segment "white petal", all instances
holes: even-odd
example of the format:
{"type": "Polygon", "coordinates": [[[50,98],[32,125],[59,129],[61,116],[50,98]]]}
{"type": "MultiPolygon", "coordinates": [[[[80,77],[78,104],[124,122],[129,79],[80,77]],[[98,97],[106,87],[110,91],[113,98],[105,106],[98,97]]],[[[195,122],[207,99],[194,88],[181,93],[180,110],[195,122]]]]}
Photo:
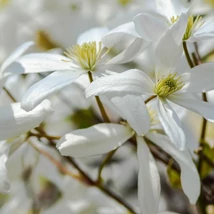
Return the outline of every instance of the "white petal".
{"type": "Polygon", "coordinates": [[[77,71],[73,71],[69,70],[70,71],[57,71],[49,75],[29,88],[25,94],[23,95],[22,102],[22,108],[26,110],[27,111],[31,110],[36,106],[43,100],[54,93],[69,85],[85,72],[84,70],[77,71]]]}
{"type": "Polygon", "coordinates": [[[140,38],[136,38],[128,48],[127,48],[122,52],[113,58],[108,61],[107,64],[115,64],[126,63],[130,61],[134,58],[148,46],[149,43],[147,43],[141,39],[140,38]]]}
{"type": "Polygon", "coordinates": [[[197,113],[203,116],[205,119],[209,120],[214,120],[214,104],[209,103],[198,99],[195,97],[188,95],[183,94],[179,94],[177,95],[173,95],[169,96],[169,99],[173,102],[181,106],[197,113]]]}
{"type": "Polygon", "coordinates": [[[175,146],[181,150],[182,150],[185,148],[186,138],[185,140],[185,135],[182,129],[181,123],[176,113],[175,112],[168,103],[167,101],[162,99],[161,101],[159,98],[158,105],[158,115],[161,123],[166,133],[169,137],[173,144],[175,144],[175,146]]]}
{"type": "Polygon", "coordinates": [[[98,124],[85,129],[76,130],[66,135],[59,140],[57,144],[57,147],[62,155],[76,157],[83,157],[97,155],[105,153],[115,149],[120,146],[128,140],[133,134],[130,128],[119,124],[108,124],[102,123],[104,124],[98,124]]]}
{"type": "Polygon", "coordinates": [[[7,106],[1,106],[0,109],[1,114],[0,115],[0,140],[4,140],[6,139],[15,137],[27,132],[28,131],[40,125],[40,124],[46,117],[50,115],[53,111],[48,100],[46,100],[43,102],[36,108],[29,112],[24,111],[21,107],[19,103],[15,103],[11,105],[7,106]]]}
{"type": "Polygon", "coordinates": [[[112,47],[120,41],[128,36],[128,37],[135,38],[140,38],[140,36],[136,33],[133,21],[128,23],[124,24],[117,27],[108,32],[102,39],[103,44],[107,47],[112,47]]]}
{"type": "Polygon", "coordinates": [[[119,113],[119,115],[125,119],[131,127],[135,130],[138,135],[144,135],[149,131],[150,127],[150,117],[146,106],[144,102],[144,100],[141,96],[131,95],[126,95],[122,97],[108,97],[111,103],[112,103],[119,113]]]}
{"type": "Polygon", "coordinates": [[[157,41],[162,37],[169,27],[166,19],[158,14],[152,14],[152,15],[145,13],[143,13],[138,15],[132,20],[134,20],[135,26],[137,32],[144,40],[149,41],[157,41]]]}
{"type": "Polygon", "coordinates": [[[190,81],[189,87],[188,85],[187,91],[199,93],[204,91],[208,91],[214,89],[214,83],[213,85],[214,79],[214,71],[213,73],[214,67],[214,62],[209,62],[211,63],[205,63],[197,66],[191,69],[190,70],[189,72],[191,73],[189,83],[190,81]]]}
{"type": "Polygon", "coordinates": [[[92,41],[100,42],[102,38],[109,30],[106,28],[93,28],[81,34],[78,38],[77,43],[80,44],[87,42],[94,42],[92,41]]]}
{"type": "Polygon", "coordinates": [[[144,93],[145,94],[154,94],[153,90],[154,86],[153,82],[144,72],[137,69],[131,69],[119,74],[112,75],[103,77],[98,79],[91,83],[87,89],[86,90],[86,96],[88,97],[94,95],[108,94],[113,95],[122,95],[126,93],[140,95],[144,93]]]}
{"type": "Polygon", "coordinates": [[[183,37],[186,30],[186,28],[188,20],[188,14],[186,13],[182,13],[179,18],[172,26],[170,30],[171,33],[177,45],[180,45],[182,42],[183,37]]]}
{"type": "Polygon", "coordinates": [[[150,6],[153,6],[153,10],[159,11],[158,12],[161,14],[165,16],[170,20],[171,17],[176,17],[181,15],[181,13],[185,13],[187,9],[185,8],[183,3],[179,0],[169,0],[171,1],[165,0],[151,0],[151,2],[155,2],[150,6]]]}
{"type": "Polygon", "coordinates": [[[196,31],[187,41],[190,42],[195,42],[199,41],[199,42],[203,40],[210,39],[212,39],[214,36],[214,20],[213,20],[206,22],[198,29],[196,31]]]}
{"type": "Polygon", "coordinates": [[[168,211],[164,211],[166,212],[157,213],[160,214],[179,214],[179,213],[168,211]]]}
{"type": "Polygon", "coordinates": [[[137,153],[139,165],[138,184],[138,196],[140,207],[141,213],[144,214],[157,214],[159,204],[160,194],[160,179],[157,167],[154,159],[148,147],[143,139],[143,138],[138,136],[137,139],[137,153]]]}
{"type": "Polygon", "coordinates": [[[6,166],[6,161],[7,163],[8,158],[6,154],[1,154],[0,157],[0,191],[1,193],[5,193],[5,194],[9,192],[10,190],[10,183],[8,178],[6,166]]]}
{"type": "Polygon", "coordinates": [[[53,71],[60,70],[66,70],[70,69],[73,64],[71,63],[71,59],[68,58],[57,54],[41,53],[36,53],[34,54],[28,54],[23,56],[18,59],[12,65],[7,68],[7,72],[12,73],[20,74],[33,73],[37,73],[53,71]]]}
{"type": "Polygon", "coordinates": [[[170,155],[176,160],[179,165],[181,169],[181,182],[184,193],[186,194],[189,199],[191,204],[195,204],[200,194],[200,178],[198,172],[194,163],[190,155],[187,150],[181,151],[180,151],[170,142],[168,137],[167,136],[156,133],[150,133],[146,136],[149,139],[170,155]]]}
{"type": "Polygon", "coordinates": [[[27,42],[21,45],[6,59],[3,63],[1,67],[1,71],[3,72],[7,72],[7,69],[6,68],[13,62],[17,59],[32,46],[34,45],[34,42],[32,41],[28,41],[30,42],[27,42]]]}
{"type": "Polygon", "coordinates": [[[183,51],[183,49],[181,45],[177,45],[170,31],[167,31],[167,32],[160,40],[156,48],[155,53],[156,58],[160,61],[161,65],[166,68],[174,68],[177,63],[180,59],[183,51]]]}

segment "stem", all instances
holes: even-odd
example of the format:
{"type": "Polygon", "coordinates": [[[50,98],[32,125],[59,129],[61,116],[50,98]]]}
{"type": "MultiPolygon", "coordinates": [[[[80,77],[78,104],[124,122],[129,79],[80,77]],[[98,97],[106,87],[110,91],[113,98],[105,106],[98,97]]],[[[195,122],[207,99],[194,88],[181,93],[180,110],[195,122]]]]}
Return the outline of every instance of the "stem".
{"type": "Polygon", "coordinates": [[[100,166],[98,172],[98,176],[97,181],[99,184],[102,180],[102,176],[101,178],[102,171],[107,163],[111,160],[112,156],[114,155],[117,150],[118,149],[116,149],[112,151],[107,154],[100,166]]]}
{"type": "MultiPolygon", "coordinates": [[[[108,188],[101,184],[96,181],[93,180],[79,165],[75,162],[73,158],[69,157],[65,157],[60,156],[69,163],[73,166],[73,167],[77,169],[81,176],[82,176],[81,181],[85,181],[83,182],[89,185],[94,186],[101,190],[104,193],[114,200],[116,201],[127,209],[130,213],[131,214],[137,214],[133,209],[127,202],[123,200],[123,198],[117,195],[110,190],[108,188]]],[[[49,145],[53,148],[60,154],[58,150],[56,150],[55,144],[53,140],[49,139],[49,145]]],[[[43,131],[41,131],[42,133],[46,133],[43,131]]],[[[37,131],[41,132],[39,131],[37,128],[37,131]]]]}
{"type": "Polygon", "coordinates": [[[34,136],[39,138],[43,137],[49,140],[58,140],[62,137],[56,136],[52,136],[41,133],[37,134],[32,132],[30,132],[30,136],[34,136]]]}
{"type": "MultiPolygon", "coordinates": [[[[207,125],[207,121],[204,117],[203,119],[202,128],[201,130],[200,141],[199,147],[201,147],[201,153],[202,155],[203,149],[203,144],[205,140],[206,132],[207,125]]],[[[200,157],[199,156],[198,167],[199,174],[201,174],[202,168],[202,164],[203,160],[201,155],[200,157]]],[[[207,96],[205,92],[201,95],[203,96],[203,101],[207,102],[207,96]]]]}
{"type": "Polygon", "coordinates": [[[156,95],[154,95],[150,97],[146,100],[145,99],[145,104],[146,104],[158,96],[156,95]]]}
{"type": "Polygon", "coordinates": [[[10,96],[10,99],[14,102],[16,102],[16,100],[12,94],[4,87],[3,88],[4,90],[7,94],[9,98],[10,96]]]}
{"type": "Polygon", "coordinates": [[[194,66],[193,62],[192,61],[188,51],[186,42],[184,40],[183,43],[183,47],[187,61],[190,67],[193,68],[194,66]]]}
{"type": "Polygon", "coordinates": [[[66,175],[68,175],[75,179],[80,180],[81,180],[81,177],[80,176],[75,174],[71,172],[62,165],[59,161],[55,159],[47,152],[41,149],[34,144],[30,142],[29,142],[32,147],[38,152],[44,156],[52,162],[60,171],[61,172],[66,175]]]}
{"type": "Polygon", "coordinates": [[[108,196],[116,201],[120,204],[127,208],[128,211],[129,209],[130,214],[137,214],[133,209],[127,202],[123,200],[123,198],[117,195],[103,185],[99,183],[99,184],[95,181],[81,169],[79,165],[70,157],[64,157],[69,163],[73,165],[88,182],[89,185],[95,186],[108,196]]]}
{"type": "MultiPolygon", "coordinates": [[[[107,114],[101,101],[99,97],[97,96],[95,96],[96,101],[102,115],[104,122],[109,123],[110,123],[110,121],[107,114]]],[[[88,74],[90,82],[93,82],[93,78],[91,73],[89,70],[88,74]]]]}

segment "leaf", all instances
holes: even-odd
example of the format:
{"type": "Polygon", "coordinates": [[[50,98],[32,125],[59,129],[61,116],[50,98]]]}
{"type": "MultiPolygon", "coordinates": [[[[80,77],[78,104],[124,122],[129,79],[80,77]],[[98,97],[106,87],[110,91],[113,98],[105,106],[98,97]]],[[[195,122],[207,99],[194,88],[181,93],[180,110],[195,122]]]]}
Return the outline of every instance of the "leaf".
{"type": "Polygon", "coordinates": [[[171,160],[168,165],[167,168],[167,173],[169,181],[169,183],[170,183],[172,187],[177,188],[181,188],[181,184],[180,175],[177,171],[172,168],[173,162],[173,160],[171,160]]]}
{"type": "MultiPolygon", "coordinates": [[[[203,149],[202,151],[204,156],[205,156],[210,159],[214,164],[214,147],[211,147],[208,143],[204,143],[203,145],[203,149]]],[[[201,174],[202,178],[204,178],[209,174],[212,169],[212,168],[205,160],[204,162],[203,160],[201,169],[201,174]]]]}

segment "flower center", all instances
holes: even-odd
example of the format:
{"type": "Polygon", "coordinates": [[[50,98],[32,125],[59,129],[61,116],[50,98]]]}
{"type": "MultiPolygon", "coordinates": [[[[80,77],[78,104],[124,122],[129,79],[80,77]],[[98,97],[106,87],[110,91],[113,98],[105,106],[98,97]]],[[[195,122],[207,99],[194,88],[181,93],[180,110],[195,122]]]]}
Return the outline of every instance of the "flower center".
{"type": "Polygon", "coordinates": [[[213,8],[214,8],[214,0],[204,0],[204,2],[208,4],[213,8]]]}
{"type": "Polygon", "coordinates": [[[201,18],[201,16],[197,16],[194,20],[194,17],[193,16],[189,16],[188,19],[188,21],[185,33],[183,37],[183,40],[187,40],[192,35],[193,31],[194,30],[195,30],[201,27],[204,23],[204,21],[201,21],[202,16],[201,18]]]}
{"type": "Polygon", "coordinates": [[[158,96],[162,97],[166,97],[171,94],[181,89],[184,85],[184,84],[181,80],[181,76],[177,77],[177,73],[173,73],[175,74],[170,74],[166,77],[164,77],[161,79],[157,81],[155,88],[155,92],[158,96]]]}
{"type": "Polygon", "coordinates": [[[132,0],[118,0],[118,3],[122,6],[126,6],[132,2],[132,0]]]}
{"type": "MultiPolygon", "coordinates": [[[[73,63],[89,71],[93,71],[95,68],[97,63],[101,60],[103,55],[102,52],[102,44],[100,41],[98,44],[94,41],[92,42],[86,42],[81,45],[78,44],[72,47],[73,48],[68,48],[67,50],[64,54],[73,61],[73,63]]],[[[107,53],[108,52],[104,53],[107,54],[107,53]]]]}
{"type": "Polygon", "coordinates": [[[9,2],[9,0],[0,0],[0,8],[2,8],[6,6],[9,2]]]}

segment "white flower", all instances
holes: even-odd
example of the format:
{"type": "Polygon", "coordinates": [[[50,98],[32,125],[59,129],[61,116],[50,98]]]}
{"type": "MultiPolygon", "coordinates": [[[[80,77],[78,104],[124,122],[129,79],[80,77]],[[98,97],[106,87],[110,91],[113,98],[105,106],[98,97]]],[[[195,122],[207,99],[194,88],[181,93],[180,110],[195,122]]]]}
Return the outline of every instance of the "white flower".
{"type": "Polygon", "coordinates": [[[190,42],[194,42],[206,39],[213,38],[214,34],[214,24],[213,19],[208,20],[202,19],[199,15],[196,19],[191,15],[189,15],[188,9],[182,4],[180,0],[165,1],[163,0],[153,0],[148,2],[149,6],[147,9],[150,13],[145,12],[134,17],[134,21],[136,30],[140,36],[144,39],[148,41],[156,41],[160,38],[169,30],[171,31],[174,38],[177,44],[181,44],[182,40],[190,42]]]}
{"type": "MultiPolygon", "coordinates": [[[[159,118],[165,131],[173,143],[181,150],[185,148],[185,136],[181,126],[180,120],[170,104],[172,102],[197,113],[202,115],[205,119],[214,119],[213,105],[202,101],[196,97],[196,94],[213,89],[214,71],[213,73],[214,63],[209,63],[203,64],[188,70],[184,73],[178,69],[176,65],[180,54],[178,49],[171,35],[168,34],[162,38],[155,51],[156,61],[154,65],[149,67],[154,68],[148,75],[141,71],[136,69],[129,70],[119,74],[103,77],[93,82],[86,90],[86,96],[88,97],[94,95],[105,95],[112,103],[112,104],[128,114],[136,110],[141,111],[130,115],[137,126],[138,115],[145,115],[146,108],[144,107],[140,109],[140,107],[130,110],[129,108],[125,109],[123,102],[127,95],[130,96],[126,102],[127,103],[133,103],[136,98],[141,99],[143,94],[153,98],[157,98],[158,112],[159,118]]],[[[130,123],[131,126],[138,134],[139,132],[132,123],[130,123]]],[[[131,119],[125,115],[125,119],[129,122],[131,119]]],[[[142,102],[141,106],[146,106],[142,102]]]]}
{"type": "Polygon", "coordinates": [[[8,193],[10,190],[10,185],[7,173],[6,164],[6,163],[8,159],[8,155],[4,153],[2,154],[0,154],[0,192],[3,193],[8,193]]]}
{"type": "Polygon", "coordinates": [[[21,107],[21,103],[14,103],[10,105],[2,106],[0,106],[0,140],[5,140],[11,138],[16,137],[40,125],[41,122],[48,116],[52,113],[53,113],[53,109],[52,109],[49,101],[45,100],[39,105],[36,108],[29,112],[24,111],[21,107]]]}
{"type": "Polygon", "coordinates": [[[133,57],[133,53],[132,49],[136,50],[139,46],[135,43],[115,57],[110,60],[106,61],[106,54],[108,53],[108,49],[103,46],[101,42],[102,36],[107,32],[107,28],[94,28],[82,34],[78,39],[78,44],[73,47],[68,49],[66,53],[67,57],[59,55],[49,54],[45,53],[33,54],[29,54],[24,56],[17,61],[13,68],[11,68],[11,72],[15,71],[16,69],[20,69],[20,73],[35,73],[51,71],[56,71],[51,74],[34,85],[29,89],[23,97],[22,103],[22,107],[26,110],[30,110],[40,103],[44,99],[55,92],[69,85],[73,82],[80,76],[90,71],[94,77],[100,76],[101,74],[105,72],[105,67],[108,65],[127,62],[129,60],[133,57]]]}
{"type": "MultiPolygon", "coordinates": [[[[106,153],[117,148],[127,141],[130,138],[136,134],[128,125],[112,124],[106,124],[104,123],[95,125],[86,129],[77,130],[67,134],[59,140],[57,147],[62,155],[76,157],[84,157],[106,153]]],[[[138,195],[140,207],[142,213],[155,214],[157,213],[160,196],[160,180],[158,170],[154,159],[147,145],[144,140],[144,137],[136,135],[138,152],[137,153],[139,164],[138,187],[138,195]]],[[[190,156],[187,151],[180,151],[173,145],[165,135],[159,134],[151,130],[145,137],[150,140],[168,153],[177,161],[181,168],[181,178],[183,190],[189,199],[191,203],[195,204],[200,192],[200,179],[196,168],[190,156]]]]}

